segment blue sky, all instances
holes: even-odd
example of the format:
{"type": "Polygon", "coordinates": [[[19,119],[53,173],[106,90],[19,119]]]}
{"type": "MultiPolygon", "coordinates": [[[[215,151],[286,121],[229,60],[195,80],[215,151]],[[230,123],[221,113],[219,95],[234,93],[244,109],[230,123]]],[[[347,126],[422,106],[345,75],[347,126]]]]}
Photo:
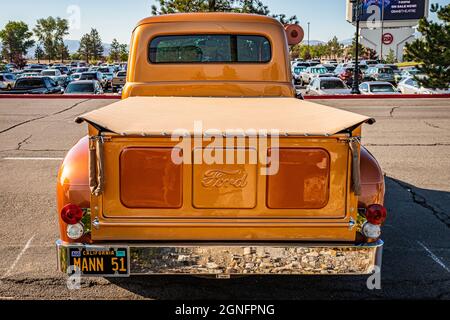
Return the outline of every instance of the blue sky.
{"type": "MultiPolygon", "coordinates": [[[[50,16],[58,16],[66,18],[78,16],[76,11],[67,12],[75,6],[79,6],[81,21],[78,29],[73,29],[67,39],[77,40],[92,27],[99,29],[103,42],[110,42],[114,37],[123,43],[129,43],[131,31],[137,21],[144,17],[149,16],[151,12],[151,6],[156,0],[128,0],[122,1],[100,0],[16,0],[14,1],[2,1],[0,19],[0,29],[10,20],[21,20],[33,27],[38,18],[50,16]]],[[[289,15],[295,14],[306,29],[306,23],[311,21],[311,39],[327,41],[335,35],[341,40],[351,38],[354,31],[353,27],[345,21],[345,0],[263,0],[269,7],[273,13],[285,13],[289,15]]],[[[431,0],[431,3],[449,4],[450,0],[431,0]]]]}

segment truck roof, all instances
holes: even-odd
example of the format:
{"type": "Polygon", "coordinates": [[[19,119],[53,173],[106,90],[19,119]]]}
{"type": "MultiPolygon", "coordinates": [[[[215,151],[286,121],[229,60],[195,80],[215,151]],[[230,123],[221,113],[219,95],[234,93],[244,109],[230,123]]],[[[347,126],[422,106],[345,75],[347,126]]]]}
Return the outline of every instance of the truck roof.
{"type": "Polygon", "coordinates": [[[213,12],[205,12],[203,13],[179,13],[153,16],[145,18],[138,22],[137,27],[144,24],[156,23],[179,22],[221,22],[225,21],[230,22],[250,22],[265,23],[280,24],[280,22],[273,18],[266,16],[254,14],[233,13],[219,12],[221,13],[213,12]]]}

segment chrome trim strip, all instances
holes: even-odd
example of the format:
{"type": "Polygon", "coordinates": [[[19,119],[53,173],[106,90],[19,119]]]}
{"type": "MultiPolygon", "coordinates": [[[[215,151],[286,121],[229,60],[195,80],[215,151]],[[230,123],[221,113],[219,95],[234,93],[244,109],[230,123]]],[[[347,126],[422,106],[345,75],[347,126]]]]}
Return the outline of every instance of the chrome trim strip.
{"type": "MultiPolygon", "coordinates": [[[[375,267],[381,268],[382,259],[383,241],[379,240],[373,243],[357,245],[343,244],[269,243],[188,243],[165,244],[161,243],[131,244],[103,244],[89,245],[85,247],[130,247],[130,274],[135,275],[209,275],[226,277],[236,275],[274,275],[279,274],[302,275],[361,275],[374,273],[375,267]]],[[[58,264],[58,269],[63,272],[67,271],[68,248],[73,247],[80,248],[81,244],[69,244],[57,240],[58,264]]]]}

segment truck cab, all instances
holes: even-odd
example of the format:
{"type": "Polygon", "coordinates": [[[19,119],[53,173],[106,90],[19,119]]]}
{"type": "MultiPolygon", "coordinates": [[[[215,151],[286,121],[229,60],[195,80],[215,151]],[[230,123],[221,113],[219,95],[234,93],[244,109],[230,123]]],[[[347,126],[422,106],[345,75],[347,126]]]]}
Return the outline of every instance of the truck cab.
{"type": "Polygon", "coordinates": [[[384,179],[377,161],[360,143],[363,124],[375,122],[364,116],[296,99],[289,58],[289,45],[301,41],[303,32],[299,26],[284,26],[274,19],[257,15],[221,13],[198,13],[158,16],[141,20],[133,31],[127,73],[121,101],[77,118],[77,122],[88,124],[88,134],[68,154],[59,171],[57,189],[60,238],[57,242],[59,269],[64,272],[79,271],[83,275],[126,276],[137,274],[176,274],[230,276],[246,274],[368,274],[381,265],[382,242],[381,227],[386,217],[384,203],[384,179]]]}

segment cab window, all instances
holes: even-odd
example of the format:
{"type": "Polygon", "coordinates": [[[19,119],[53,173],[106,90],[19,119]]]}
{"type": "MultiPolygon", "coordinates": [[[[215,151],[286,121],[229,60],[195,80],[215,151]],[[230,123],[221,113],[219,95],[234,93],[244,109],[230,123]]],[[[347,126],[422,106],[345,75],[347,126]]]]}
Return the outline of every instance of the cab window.
{"type": "Polygon", "coordinates": [[[172,36],[159,36],[151,40],[149,47],[149,59],[151,63],[266,63],[270,61],[272,57],[272,52],[270,43],[268,39],[262,36],[250,35],[176,35],[172,36]]]}

